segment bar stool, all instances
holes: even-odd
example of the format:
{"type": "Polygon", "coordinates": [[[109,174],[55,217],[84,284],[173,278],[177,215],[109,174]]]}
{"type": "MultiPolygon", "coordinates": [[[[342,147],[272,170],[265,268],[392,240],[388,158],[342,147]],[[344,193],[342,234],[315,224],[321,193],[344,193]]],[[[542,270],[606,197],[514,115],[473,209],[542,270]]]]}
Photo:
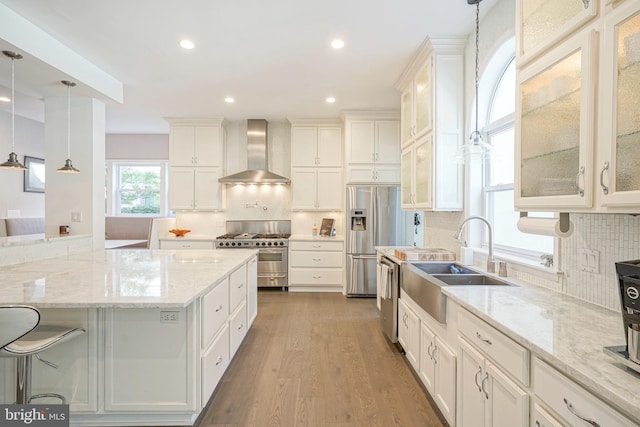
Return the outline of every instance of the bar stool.
{"type": "Polygon", "coordinates": [[[66,401],[65,396],[55,393],[48,393],[31,396],[31,364],[33,355],[47,365],[57,369],[56,365],[40,358],[38,353],[85,333],[85,329],[51,325],[39,325],[40,317],[39,311],[33,307],[21,305],[0,305],[0,344],[4,346],[0,347],[0,357],[13,357],[17,359],[16,404],[29,404],[33,399],[49,397],[60,399],[64,405],[66,401]]]}

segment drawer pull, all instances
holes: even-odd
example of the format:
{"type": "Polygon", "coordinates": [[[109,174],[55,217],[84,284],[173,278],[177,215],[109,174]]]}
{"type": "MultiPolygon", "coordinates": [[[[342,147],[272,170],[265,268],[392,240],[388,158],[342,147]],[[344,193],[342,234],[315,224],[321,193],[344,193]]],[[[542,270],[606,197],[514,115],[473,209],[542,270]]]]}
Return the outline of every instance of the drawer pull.
{"type": "Polygon", "coordinates": [[[240,283],[237,288],[240,289],[245,285],[242,283],[240,283]]]}
{"type": "Polygon", "coordinates": [[[492,345],[492,343],[489,339],[483,338],[479,332],[476,332],[476,335],[478,339],[484,342],[489,345],[492,345]]]}
{"type": "Polygon", "coordinates": [[[314,261],[318,262],[322,260],[319,258],[313,258],[313,262],[314,261]]]}
{"type": "Polygon", "coordinates": [[[433,346],[433,342],[430,342],[430,344],[428,348],[427,349],[428,356],[429,356],[432,361],[433,359],[433,355],[430,350],[433,346]]]}
{"type": "Polygon", "coordinates": [[[478,382],[478,376],[482,371],[482,367],[478,367],[478,370],[475,375],[474,380],[479,392],[483,392],[482,391],[480,384],[478,382]]]}
{"type": "Polygon", "coordinates": [[[321,248],[321,245],[312,245],[313,248],[321,248]]]}
{"type": "Polygon", "coordinates": [[[488,379],[490,374],[486,373],[484,378],[483,379],[481,384],[482,392],[484,393],[487,400],[489,399],[489,397],[488,393],[485,388],[485,383],[488,379]]]}
{"type": "Polygon", "coordinates": [[[224,308],[222,307],[224,306],[220,305],[216,308],[215,312],[219,312],[224,308]]]}
{"type": "Polygon", "coordinates": [[[593,420],[584,417],[579,414],[578,413],[573,406],[571,402],[566,399],[568,398],[563,398],[564,402],[568,410],[575,416],[581,420],[594,427],[600,427],[600,424],[593,420]]]}
{"type": "Polygon", "coordinates": [[[221,362],[222,364],[223,359],[222,356],[219,356],[217,361],[215,365],[218,366],[221,362]]]}
{"type": "Polygon", "coordinates": [[[244,325],[242,324],[240,324],[237,329],[237,330],[241,330],[242,329],[244,325]]]}
{"type": "Polygon", "coordinates": [[[314,279],[319,279],[322,277],[320,276],[313,276],[314,279]]]}

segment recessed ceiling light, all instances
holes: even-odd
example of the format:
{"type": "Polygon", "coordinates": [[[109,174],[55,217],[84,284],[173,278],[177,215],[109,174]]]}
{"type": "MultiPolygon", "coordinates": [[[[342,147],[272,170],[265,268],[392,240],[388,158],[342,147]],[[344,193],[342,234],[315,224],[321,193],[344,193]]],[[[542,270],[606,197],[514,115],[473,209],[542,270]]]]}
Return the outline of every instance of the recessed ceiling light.
{"type": "Polygon", "coordinates": [[[236,100],[232,97],[227,97],[223,100],[227,103],[234,103],[235,101],[236,100]]]}
{"type": "Polygon", "coordinates": [[[0,96],[0,102],[4,102],[7,103],[11,102],[10,98],[2,96],[1,98],[0,96]]]}
{"type": "Polygon", "coordinates": [[[339,39],[334,39],[331,43],[331,47],[335,49],[339,49],[343,48],[345,44],[343,40],[339,39]]]}
{"type": "Polygon", "coordinates": [[[189,50],[194,48],[194,44],[192,41],[185,39],[183,40],[181,40],[180,43],[179,43],[182,48],[189,50]]]}
{"type": "Polygon", "coordinates": [[[327,97],[326,100],[327,103],[335,103],[336,99],[333,97],[327,97]]]}

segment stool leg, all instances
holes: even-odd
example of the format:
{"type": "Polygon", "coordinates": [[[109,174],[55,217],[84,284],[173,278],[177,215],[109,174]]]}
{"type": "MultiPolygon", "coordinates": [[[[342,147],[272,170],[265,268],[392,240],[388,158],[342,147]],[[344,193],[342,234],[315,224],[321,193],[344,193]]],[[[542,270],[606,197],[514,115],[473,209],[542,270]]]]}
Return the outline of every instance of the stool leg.
{"type": "Polygon", "coordinates": [[[16,393],[16,404],[28,404],[31,393],[31,369],[32,355],[22,356],[17,358],[17,370],[16,393]]]}

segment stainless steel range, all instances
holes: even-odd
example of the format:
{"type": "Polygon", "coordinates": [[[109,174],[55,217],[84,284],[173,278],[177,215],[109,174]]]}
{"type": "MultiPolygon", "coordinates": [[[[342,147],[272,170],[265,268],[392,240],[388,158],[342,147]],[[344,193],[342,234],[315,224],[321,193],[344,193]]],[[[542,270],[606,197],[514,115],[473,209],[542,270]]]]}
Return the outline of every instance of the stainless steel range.
{"type": "Polygon", "coordinates": [[[258,287],[263,287],[288,289],[288,239],[290,235],[291,225],[290,221],[226,221],[226,234],[216,238],[216,249],[253,248],[258,249],[258,287]]]}

